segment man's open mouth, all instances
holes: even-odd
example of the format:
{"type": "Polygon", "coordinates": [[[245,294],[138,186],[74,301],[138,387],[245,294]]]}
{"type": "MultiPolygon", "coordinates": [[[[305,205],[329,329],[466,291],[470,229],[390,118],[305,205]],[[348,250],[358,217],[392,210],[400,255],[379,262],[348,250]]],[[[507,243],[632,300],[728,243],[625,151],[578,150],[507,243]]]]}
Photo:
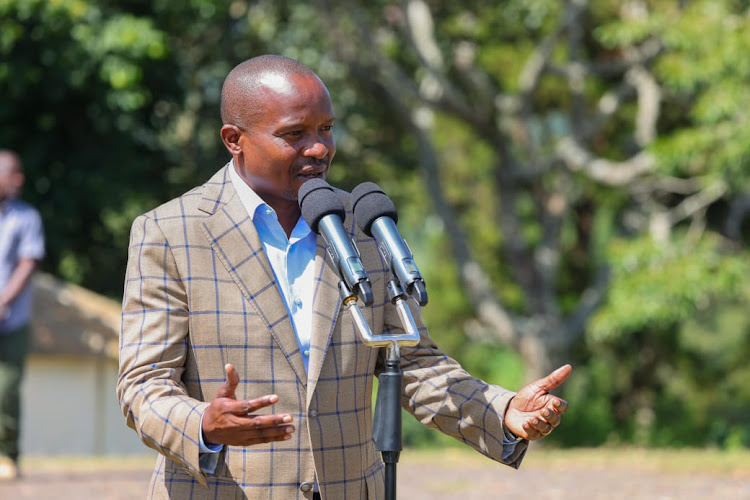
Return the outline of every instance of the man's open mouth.
{"type": "Polygon", "coordinates": [[[321,168],[317,168],[314,170],[309,170],[298,173],[298,176],[303,178],[307,180],[317,178],[323,178],[328,167],[323,167],[321,168]]]}

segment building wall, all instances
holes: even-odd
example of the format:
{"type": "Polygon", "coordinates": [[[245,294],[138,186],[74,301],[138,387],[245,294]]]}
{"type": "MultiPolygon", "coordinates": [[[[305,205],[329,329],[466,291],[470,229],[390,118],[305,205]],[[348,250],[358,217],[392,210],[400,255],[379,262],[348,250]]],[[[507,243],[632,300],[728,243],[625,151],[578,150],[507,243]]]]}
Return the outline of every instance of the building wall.
{"type": "Polygon", "coordinates": [[[116,398],[117,361],[109,359],[42,355],[36,354],[28,359],[24,381],[22,385],[22,410],[21,451],[24,456],[101,455],[144,455],[155,453],[144,445],[133,430],[127,427],[116,398]]]}

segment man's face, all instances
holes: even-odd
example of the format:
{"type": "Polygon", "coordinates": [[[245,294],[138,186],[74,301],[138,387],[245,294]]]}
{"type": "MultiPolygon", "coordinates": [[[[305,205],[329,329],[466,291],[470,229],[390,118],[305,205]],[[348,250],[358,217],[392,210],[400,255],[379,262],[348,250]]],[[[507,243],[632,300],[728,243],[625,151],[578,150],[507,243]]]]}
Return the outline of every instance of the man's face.
{"type": "Polygon", "coordinates": [[[16,157],[7,153],[0,153],[0,201],[17,198],[20,194],[25,180],[20,164],[16,157]]]}
{"type": "Polygon", "coordinates": [[[334,115],[328,91],[320,80],[312,76],[293,76],[289,78],[275,74],[267,74],[261,81],[259,104],[254,112],[246,114],[246,127],[239,138],[240,154],[237,161],[238,173],[266,202],[272,205],[276,201],[296,201],[299,188],[306,181],[312,178],[325,178],[335,153],[335,145],[332,133],[334,115]]]}

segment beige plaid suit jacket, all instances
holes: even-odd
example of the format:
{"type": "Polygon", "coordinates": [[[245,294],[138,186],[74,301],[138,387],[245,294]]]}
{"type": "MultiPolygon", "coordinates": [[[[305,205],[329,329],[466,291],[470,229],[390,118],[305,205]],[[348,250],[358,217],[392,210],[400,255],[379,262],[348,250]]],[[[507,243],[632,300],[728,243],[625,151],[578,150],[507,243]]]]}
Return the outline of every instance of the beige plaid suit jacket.
{"type": "MultiPolygon", "coordinates": [[[[380,499],[384,497],[384,467],[372,441],[372,387],[384,359],[384,351],[363,345],[337,291],[339,277],[326,257],[324,240],[318,236],[315,263],[313,318],[309,374],[305,369],[287,309],[252,221],[235,192],[225,166],[206,183],[136,219],[132,226],[123,302],[118,397],[129,426],[135,429],[145,444],[159,452],[148,494],[149,498],[199,499],[230,498],[312,498],[310,487],[317,478],[323,499],[380,499]],[[297,429],[291,440],[248,447],[225,446],[214,474],[203,474],[199,464],[200,417],[224,380],[224,364],[233,362],[240,376],[237,399],[248,399],[278,393],[279,401],[268,412],[292,414],[297,429]]],[[[422,338],[419,346],[401,349],[404,386],[402,405],[420,421],[463,441],[499,461],[502,451],[502,415],[513,393],[471,377],[456,362],[437,349],[423,325],[418,306],[411,304],[422,338]]],[[[375,302],[362,310],[373,332],[400,333],[401,323],[387,296],[388,271],[373,240],[361,233],[352,219],[349,193],[340,192],[348,212],[343,225],[356,241],[373,287],[375,302]]],[[[523,441],[507,464],[518,467],[527,447],[523,441]]]]}

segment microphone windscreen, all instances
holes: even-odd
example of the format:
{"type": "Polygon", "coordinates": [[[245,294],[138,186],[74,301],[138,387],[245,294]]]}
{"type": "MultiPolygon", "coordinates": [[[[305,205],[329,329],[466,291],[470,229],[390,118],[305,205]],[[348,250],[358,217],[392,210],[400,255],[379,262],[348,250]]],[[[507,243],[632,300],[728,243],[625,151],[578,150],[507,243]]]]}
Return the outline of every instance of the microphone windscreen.
{"type": "Polygon", "coordinates": [[[342,201],[330,185],[323,179],[316,178],[307,181],[303,183],[299,190],[298,197],[298,201],[303,217],[308,225],[315,233],[319,233],[318,228],[319,223],[323,217],[334,214],[339,216],[342,221],[345,219],[346,212],[342,201]]]}
{"type": "Polygon", "coordinates": [[[361,230],[368,236],[372,236],[371,227],[374,222],[379,218],[384,216],[392,219],[397,222],[398,218],[395,206],[392,201],[377,184],[370,182],[365,182],[357,186],[352,190],[353,206],[354,215],[361,230]]]}

